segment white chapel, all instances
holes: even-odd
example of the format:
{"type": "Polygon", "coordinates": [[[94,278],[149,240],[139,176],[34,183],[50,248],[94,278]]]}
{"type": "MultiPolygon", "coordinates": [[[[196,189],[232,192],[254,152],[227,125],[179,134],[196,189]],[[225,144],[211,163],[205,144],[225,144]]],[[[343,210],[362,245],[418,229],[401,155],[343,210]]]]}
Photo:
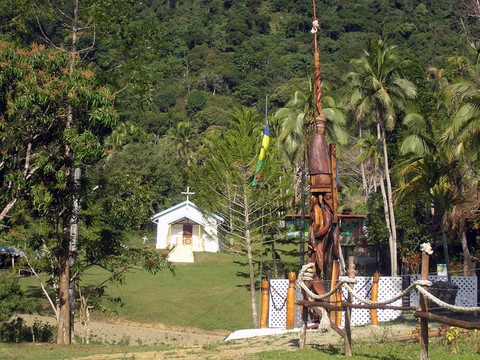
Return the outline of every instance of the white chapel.
{"type": "Polygon", "coordinates": [[[194,203],[189,200],[188,195],[192,195],[187,186],[187,192],[181,192],[187,195],[187,200],[158,213],[152,217],[152,221],[157,225],[156,246],[157,249],[171,249],[168,259],[173,262],[193,262],[193,251],[214,252],[220,251],[218,226],[223,222],[222,218],[214,215],[207,218],[202,214],[194,203]]]}

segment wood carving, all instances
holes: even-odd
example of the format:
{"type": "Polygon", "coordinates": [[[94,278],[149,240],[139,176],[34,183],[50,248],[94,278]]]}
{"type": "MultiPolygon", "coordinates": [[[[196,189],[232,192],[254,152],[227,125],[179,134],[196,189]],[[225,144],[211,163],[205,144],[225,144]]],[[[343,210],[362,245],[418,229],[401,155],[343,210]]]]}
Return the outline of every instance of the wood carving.
{"type": "MultiPolygon", "coordinates": [[[[314,63],[315,67],[314,76],[316,107],[316,116],[314,120],[315,132],[309,148],[310,204],[310,217],[307,262],[315,264],[315,274],[312,282],[306,285],[315,293],[321,296],[333,288],[338,280],[340,251],[338,218],[337,181],[335,144],[327,144],[326,131],[326,118],[322,111],[321,99],[322,95],[320,69],[320,61],[317,37],[319,26],[316,16],[315,1],[313,1],[314,9],[314,20],[312,32],[314,36],[314,63]]],[[[328,298],[322,301],[329,301],[328,298]]]]}

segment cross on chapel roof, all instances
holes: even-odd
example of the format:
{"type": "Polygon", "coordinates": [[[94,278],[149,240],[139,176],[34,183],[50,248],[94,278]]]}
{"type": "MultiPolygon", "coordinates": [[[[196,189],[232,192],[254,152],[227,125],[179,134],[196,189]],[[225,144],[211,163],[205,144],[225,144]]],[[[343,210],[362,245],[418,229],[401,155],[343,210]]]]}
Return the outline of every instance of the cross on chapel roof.
{"type": "Polygon", "coordinates": [[[187,188],[185,192],[181,192],[181,194],[186,195],[186,197],[187,203],[189,200],[189,195],[193,195],[195,194],[194,192],[190,192],[190,189],[188,185],[187,188]]]}

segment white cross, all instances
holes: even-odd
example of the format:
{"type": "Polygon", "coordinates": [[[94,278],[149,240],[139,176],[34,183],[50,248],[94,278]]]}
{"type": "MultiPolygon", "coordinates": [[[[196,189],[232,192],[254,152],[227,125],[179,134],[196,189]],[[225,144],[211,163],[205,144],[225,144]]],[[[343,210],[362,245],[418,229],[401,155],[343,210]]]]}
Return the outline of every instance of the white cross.
{"type": "Polygon", "coordinates": [[[186,191],[187,192],[181,192],[181,194],[187,195],[187,203],[189,200],[189,195],[193,195],[195,194],[194,192],[190,192],[190,189],[188,185],[186,191]]]}

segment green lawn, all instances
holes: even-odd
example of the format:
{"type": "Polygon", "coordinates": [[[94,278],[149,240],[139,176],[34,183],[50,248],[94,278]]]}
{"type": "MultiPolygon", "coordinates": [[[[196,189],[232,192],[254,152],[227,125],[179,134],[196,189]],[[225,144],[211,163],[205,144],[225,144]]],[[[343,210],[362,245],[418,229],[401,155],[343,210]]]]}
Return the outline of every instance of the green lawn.
{"type": "Polygon", "coordinates": [[[0,343],[0,360],[55,360],[79,358],[100,354],[119,354],[118,359],[132,359],[131,357],[127,357],[126,354],[133,351],[143,352],[146,351],[160,351],[168,348],[157,346],[129,346],[93,344],[85,345],[69,345],[69,346],[53,344],[10,344],[0,343]]]}
{"type": "MultiPolygon", "coordinates": [[[[53,360],[79,358],[99,354],[119,354],[113,359],[136,359],[132,352],[158,351],[164,351],[168,349],[160,346],[135,346],[101,345],[96,344],[63,346],[51,344],[0,344],[0,359],[5,360],[53,360]]],[[[408,342],[382,343],[378,344],[360,343],[354,344],[353,349],[354,354],[351,359],[403,360],[418,359],[420,355],[420,345],[416,342],[406,341],[408,342]]],[[[265,351],[261,353],[248,356],[241,356],[242,359],[278,360],[280,359],[291,360],[328,359],[348,359],[343,355],[341,346],[325,345],[318,345],[317,348],[289,351],[265,351]]],[[[479,353],[479,345],[478,340],[475,344],[463,337],[460,341],[460,350],[459,354],[452,353],[453,347],[447,346],[436,339],[431,340],[429,350],[429,358],[437,360],[463,359],[461,360],[478,359],[479,353]]],[[[215,352],[222,347],[233,346],[228,343],[213,345],[207,356],[202,358],[208,359],[210,355],[215,358],[215,352]]],[[[161,358],[169,353],[157,353],[156,358],[161,358]]],[[[265,348],[268,349],[268,339],[265,339],[265,348]]]]}
{"type": "MultiPolygon", "coordinates": [[[[244,258],[235,255],[216,253],[195,253],[195,264],[175,265],[175,275],[168,271],[163,271],[154,275],[142,270],[136,270],[127,275],[125,283],[121,285],[109,285],[108,294],[113,297],[121,297],[124,306],[106,301],[102,304],[108,312],[102,314],[95,308],[92,317],[96,318],[117,316],[133,322],[158,322],[170,325],[184,327],[195,327],[205,329],[224,329],[229,331],[252,327],[252,320],[249,293],[246,287],[247,279],[237,276],[237,272],[245,272],[246,268],[233,262],[244,258]]],[[[94,286],[103,282],[106,277],[106,272],[99,268],[94,268],[85,274],[82,282],[84,286],[94,286]]],[[[22,278],[22,284],[27,290],[27,294],[41,301],[46,308],[48,308],[39,289],[38,283],[34,277],[22,278]]]]}
{"type": "MultiPolygon", "coordinates": [[[[420,358],[420,346],[418,342],[409,342],[390,342],[378,344],[362,343],[364,344],[354,344],[352,350],[354,355],[350,358],[343,355],[343,350],[341,347],[328,345],[320,347],[316,349],[306,349],[287,353],[279,351],[269,351],[261,353],[256,359],[267,360],[273,360],[284,359],[293,360],[324,359],[362,359],[391,360],[415,360],[420,358]]],[[[436,360],[453,360],[455,359],[470,360],[478,359],[480,355],[480,349],[477,348],[479,344],[473,347],[469,341],[460,341],[460,351],[458,355],[452,351],[452,347],[445,347],[437,338],[429,343],[429,358],[436,360]]]]}

